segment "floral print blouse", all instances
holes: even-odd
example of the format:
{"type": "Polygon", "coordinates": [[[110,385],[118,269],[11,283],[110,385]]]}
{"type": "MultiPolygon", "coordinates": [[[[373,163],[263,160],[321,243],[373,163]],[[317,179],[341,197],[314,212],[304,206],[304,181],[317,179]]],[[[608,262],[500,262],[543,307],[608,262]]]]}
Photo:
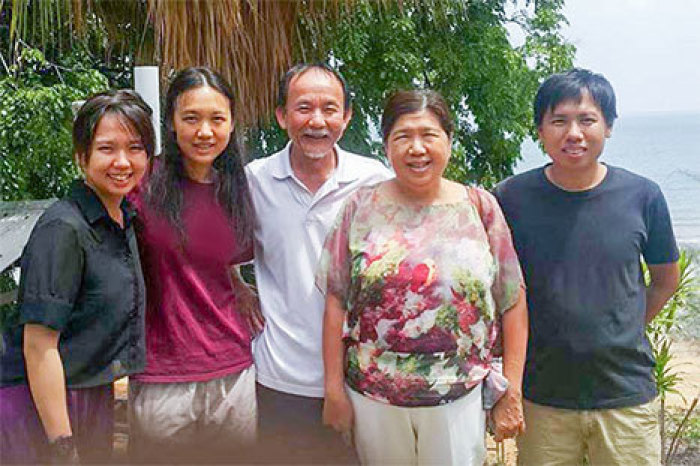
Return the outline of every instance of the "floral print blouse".
{"type": "Polygon", "coordinates": [[[466,187],[462,201],[417,208],[399,204],[379,194],[379,184],[359,189],[347,201],[325,243],[316,279],[319,290],[337,295],[347,312],[343,332],[346,381],[352,389],[373,399],[398,406],[431,406],[450,402],[462,397],[489,375],[493,356],[500,348],[500,315],[516,303],[523,280],[508,227],[495,198],[486,191],[476,188],[481,211],[470,202],[466,187]]]}

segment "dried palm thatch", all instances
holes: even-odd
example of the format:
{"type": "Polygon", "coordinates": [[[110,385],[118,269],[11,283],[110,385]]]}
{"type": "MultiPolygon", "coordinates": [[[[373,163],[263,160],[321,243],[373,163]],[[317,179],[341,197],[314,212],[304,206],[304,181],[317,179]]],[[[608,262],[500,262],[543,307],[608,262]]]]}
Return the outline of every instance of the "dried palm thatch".
{"type": "MultiPolygon", "coordinates": [[[[237,97],[238,121],[250,125],[258,124],[271,116],[275,106],[277,84],[284,71],[292,65],[294,60],[324,57],[323,40],[324,22],[337,20],[341,15],[348,14],[364,0],[212,0],[187,1],[148,0],[158,53],[158,62],[167,70],[193,65],[209,66],[220,71],[232,84],[237,97]],[[317,35],[313,41],[301,36],[300,21],[304,21],[306,31],[313,30],[317,35]]],[[[443,0],[368,0],[386,8],[399,7],[411,3],[427,9],[439,10],[443,0]]]]}
{"type": "Polygon", "coordinates": [[[300,51],[297,25],[299,17],[303,15],[307,21],[321,22],[338,16],[342,9],[350,5],[353,1],[317,1],[207,0],[180,2],[149,0],[150,15],[153,20],[155,41],[158,46],[158,61],[167,69],[177,69],[192,65],[205,65],[220,71],[232,84],[237,98],[237,120],[244,124],[256,124],[270,116],[275,106],[275,91],[280,76],[293,62],[295,47],[300,51]]]}
{"type": "Polygon", "coordinates": [[[236,118],[239,124],[256,125],[270,117],[274,109],[277,83],[284,71],[290,67],[296,58],[324,57],[323,42],[324,24],[351,12],[356,5],[371,3],[386,8],[400,8],[409,3],[417,7],[437,11],[446,0],[51,0],[45,1],[35,0],[31,16],[39,19],[39,27],[29,28],[27,15],[28,7],[32,0],[9,0],[13,6],[11,34],[21,36],[41,31],[45,40],[47,31],[62,24],[62,18],[69,18],[70,27],[79,33],[85,28],[85,15],[91,11],[104,23],[110,40],[135,52],[137,62],[160,64],[164,78],[171,70],[191,66],[208,66],[221,72],[232,84],[238,100],[236,118]],[[314,38],[302,37],[302,30],[314,32],[314,38]]]}

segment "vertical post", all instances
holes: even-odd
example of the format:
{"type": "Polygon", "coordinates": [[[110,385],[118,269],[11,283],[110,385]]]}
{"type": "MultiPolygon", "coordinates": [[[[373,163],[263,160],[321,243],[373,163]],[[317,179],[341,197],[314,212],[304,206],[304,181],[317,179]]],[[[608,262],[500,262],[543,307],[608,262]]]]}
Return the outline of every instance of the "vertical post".
{"type": "Polygon", "coordinates": [[[155,153],[159,155],[161,146],[160,115],[160,99],[159,76],[159,70],[158,66],[136,66],[134,69],[134,88],[145,101],[153,110],[152,120],[154,127],[156,136],[155,153]]]}

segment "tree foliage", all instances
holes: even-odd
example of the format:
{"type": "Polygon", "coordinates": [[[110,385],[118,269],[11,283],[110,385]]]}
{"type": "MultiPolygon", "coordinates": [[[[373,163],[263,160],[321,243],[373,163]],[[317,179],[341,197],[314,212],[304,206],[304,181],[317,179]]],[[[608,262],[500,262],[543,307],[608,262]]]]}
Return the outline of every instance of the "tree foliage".
{"type": "MultiPolygon", "coordinates": [[[[510,173],[519,156],[521,143],[531,130],[531,102],[539,82],[545,75],[570,67],[575,48],[563,40],[560,29],[566,20],[561,13],[564,0],[453,0],[387,1],[359,0],[331,2],[338,13],[325,14],[325,0],[300,0],[295,6],[293,61],[327,60],[344,72],[354,92],[354,117],[342,143],[349,150],[382,157],[378,128],[384,102],[389,93],[399,88],[424,87],[439,90],[451,104],[457,127],[448,177],[463,182],[477,182],[490,186],[510,173]],[[509,31],[523,37],[516,46],[509,38],[509,31]]],[[[139,0],[121,18],[115,1],[95,0],[82,18],[84,34],[72,34],[71,16],[47,7],[46,3],[28,0],[0,1],[0,163],[0,195],[3,200],[61,196],[74,173],[70,159],[70,102],[106,87],[130,87],[130,69],[149,34],[150,28],[127,18],[150,3],[139,0]],[[19,35],[10,41],[11,20],[15,6],[20,4],[23,21],[39,21],[53,15],[44,27],[27,28],[25,38],[41,39],[40,43],[25,44],[19,35]],[[131,41],[113,43],[113,25],[131,41]],[[41,53],[31,47],[41,47],[41,53]]],[[[247,141],[257,157],[281,148],[287,137],[274,125],[247,129],[247,141]]],[[[257,29],[257,34],[276,34],[269,28],[257,29]]]]}
{"type": "Polygon", "coordinates": [[[85,59],[77,54],[66,57],[61,65],[49,64],[39,50],[24,47],[15,65],[8,68],[9,74],[0,75],[0,200],[44,199],[63,195],[72,179],[77,175],[72,159],[71,149],[72,145],[70,128],[72,119],[71,103],[108,87],[108,79],[95,69],[86,68],[80,61],[85,59]]]}
{"type": "MultiPolygon", "coordinates": [[[[563,1],[514,2],[505,0],[455,0],[386,6],[367,0],[357,0],[353,8],[353,14],[325,24],[320,32],[316,23],[299,22],[307,42],[301,49],[318,51],[316,56],[305,55],[306,60],[327,60],[339,67],[354,91],[354,119],[343,141],[345,148],[380,157],[382,152],[377,129],[385,99],[393,90],[411,88],[430,88],[440,91],[450,104],[456,121],[453,156],[446,175],[461,182],[478,182],[489,186],[510,174],[520,154],[521,143],[532,130],[532,101],[538,85],[544,76],[571,66],[574,48],[563,39],[559,30],[566,20],[561,13],[563,1]],[[509,40],[509,28],[525,37],[522,45],[513,46],[509,40]]],[[[284,140],[277,128],[263,128],[252,135],[258,154],[280,148],[284,140]]]]}

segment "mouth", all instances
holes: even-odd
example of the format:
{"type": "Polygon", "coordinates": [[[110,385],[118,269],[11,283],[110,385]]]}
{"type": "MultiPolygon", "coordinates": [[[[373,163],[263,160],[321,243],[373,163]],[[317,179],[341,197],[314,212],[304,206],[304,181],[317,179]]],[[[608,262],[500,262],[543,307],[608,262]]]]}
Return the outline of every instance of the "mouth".
{"type": "Polygon", "coordinates": [[[580,156],[586,153],[587,149],[585,147],[581,146],[567,146],[562,149],[562,152],[568,155],[573,156],[580,156]]]}
{"type": "Polygon", "coordinates": [[[421,160],[416,160],[406,163],[406,166],[412,171],[418,173],[422,173],[428,170],[432,164],[432,161],[428,159],[419,159],[421,160]]]}
{"type": "Polygon", "coordinates": [[[115,184],[120,185],[128,185],[133,177],[133,173],[119,173],[117,174],[107,174],[107,177],[115,183],[115,184]]]}
{"type": "Polygon", "coordinates": [[[307,139],[316,140],[324,140],[328,138],[330,134],[326,131],[307,131],[302,134],[303,137],[307,139]]]}
{"type": "Polygon", "coordinates": [[[207,152],[211,150],[215,145],[213,142],[201,142],[199,143],[195,143],[194,146],[197,151],[202,152],[207,152]]]}

